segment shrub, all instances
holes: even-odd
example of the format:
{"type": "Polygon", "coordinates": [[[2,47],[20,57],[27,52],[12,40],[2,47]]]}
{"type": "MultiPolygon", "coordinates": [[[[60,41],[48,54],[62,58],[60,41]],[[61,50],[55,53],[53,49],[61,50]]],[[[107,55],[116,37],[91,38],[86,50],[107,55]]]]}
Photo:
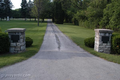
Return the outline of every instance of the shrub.
{"type": "Polygon", "coordinates": [[[118,34],[112,36],[112,45],[111,49],[112,51],[111,52],[115,54],[120,54],[120,35],[116,35],[118,34]]]}
{"type": "Polygon", "coordinates": [[[26,47],[30,47],[32,45],[33,41],[30,37],[26,37],[26,47]]]}
{"type": "Polygon", "coordinates": [[[87,47],[94,48],[94,37],[90,37],[92,38],[88,38],[84,40],[84,43],[87,47]]]}
{"type": "Polygon", "coordinates": [[[0,33],[0,53],[4,53],[9,52],[10,43],[9,40],[8,34],[4,33],[0,33]]]}

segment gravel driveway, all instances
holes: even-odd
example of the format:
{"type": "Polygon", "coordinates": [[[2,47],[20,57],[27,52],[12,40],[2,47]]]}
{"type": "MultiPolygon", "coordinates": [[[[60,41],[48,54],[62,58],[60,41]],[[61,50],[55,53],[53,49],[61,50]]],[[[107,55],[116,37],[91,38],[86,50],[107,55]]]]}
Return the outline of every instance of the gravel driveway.
{"type": "Polygon", "coordinates": [[[120,65],[118,64],[107,61],[93,55],[85,51],[78,46],[74,43],[59,30],[53,23],[49,21],[47,27],[46,32],[43,43],[38,53],[34,56],[22,62],[0,69],[0,80],[120,80],[120,65]]]}

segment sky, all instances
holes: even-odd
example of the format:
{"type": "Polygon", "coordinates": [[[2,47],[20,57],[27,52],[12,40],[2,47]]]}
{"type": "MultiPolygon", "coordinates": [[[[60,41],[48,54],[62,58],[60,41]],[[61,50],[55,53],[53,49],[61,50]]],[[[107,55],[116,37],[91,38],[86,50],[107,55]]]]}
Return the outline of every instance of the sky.
{"type": "MultiPolygon", "coordinates": [[[[15,9],[21,8],[21,5],[20,7],[22,0],[11,0],[11,1],[13,5],[13,9],[12,7],[13,11],[15,9]]],[[[26,1],[28,2],[29,0],[26,1]]],[[[34,0],[30,0],[32,1],[34,0]]]]}

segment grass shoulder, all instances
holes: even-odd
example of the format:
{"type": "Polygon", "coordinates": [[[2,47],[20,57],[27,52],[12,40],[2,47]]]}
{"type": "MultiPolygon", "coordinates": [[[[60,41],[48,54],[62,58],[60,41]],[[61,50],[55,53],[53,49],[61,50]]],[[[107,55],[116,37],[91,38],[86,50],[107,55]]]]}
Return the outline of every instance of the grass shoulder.
{"type": "Polygon", "coordinates": [[[96,56],[100,57],[104,59],[112,62],[119,63],[120,65],[120,55],[116,55],[110,54],[100,53],[93,50],[95,49],[87,47],[84,45],[84,41],[85,39],[90,37],[94,37],[95,33],[94,30],[82,27],[73,25],[74,24],[56,24],[61,31],[66,35],[74,42],[82,48],[88,52],[96,56]]]}
{"type": "Polygon", "coordinates": [[[29,58],[36,54],[38,52],[43,41],[44,36],[46,29],[47,23],[40,23],[40,25],[38,28],[37,23],[38,22],[30,21],[20,21],[16,20],[18,21],[7,21],[9,22],[5,21],[0,21],[0,25],[1,23],[0,28],[2,29],[2,33],[3,32],[8,29],[11,28],[26,28],[26,32],[25,33],[26,37],[29,37],[33,39],[33,43],[31,47],[26,48],[26,51],[22,53],[16,54],[12,54],[8,53],[0,55],[0,68],[2,68],[2,67],[10,65],[15,63],[20,62],[29,58]]]}

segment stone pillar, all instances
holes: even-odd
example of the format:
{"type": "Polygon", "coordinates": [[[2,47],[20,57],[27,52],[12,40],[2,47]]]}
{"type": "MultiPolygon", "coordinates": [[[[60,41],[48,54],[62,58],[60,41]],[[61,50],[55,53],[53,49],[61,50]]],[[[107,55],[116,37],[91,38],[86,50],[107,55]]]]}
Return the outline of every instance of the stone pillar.
{"type": "Polygon", "coordinates": [[[23,28],[12,28],[7,30],[10,40],[10,53],[20,53],[25,51],[26,49],[25,35],[25,30],[27,29],[23,28]]]}
{"type": "Polygon", "coordinates": [[[98,52],[105,53],[110,53],[111,51],[111,39],[112,33],[113,31],[109,29],[95,29],[95,43],[94,50],[98,52]]]}

